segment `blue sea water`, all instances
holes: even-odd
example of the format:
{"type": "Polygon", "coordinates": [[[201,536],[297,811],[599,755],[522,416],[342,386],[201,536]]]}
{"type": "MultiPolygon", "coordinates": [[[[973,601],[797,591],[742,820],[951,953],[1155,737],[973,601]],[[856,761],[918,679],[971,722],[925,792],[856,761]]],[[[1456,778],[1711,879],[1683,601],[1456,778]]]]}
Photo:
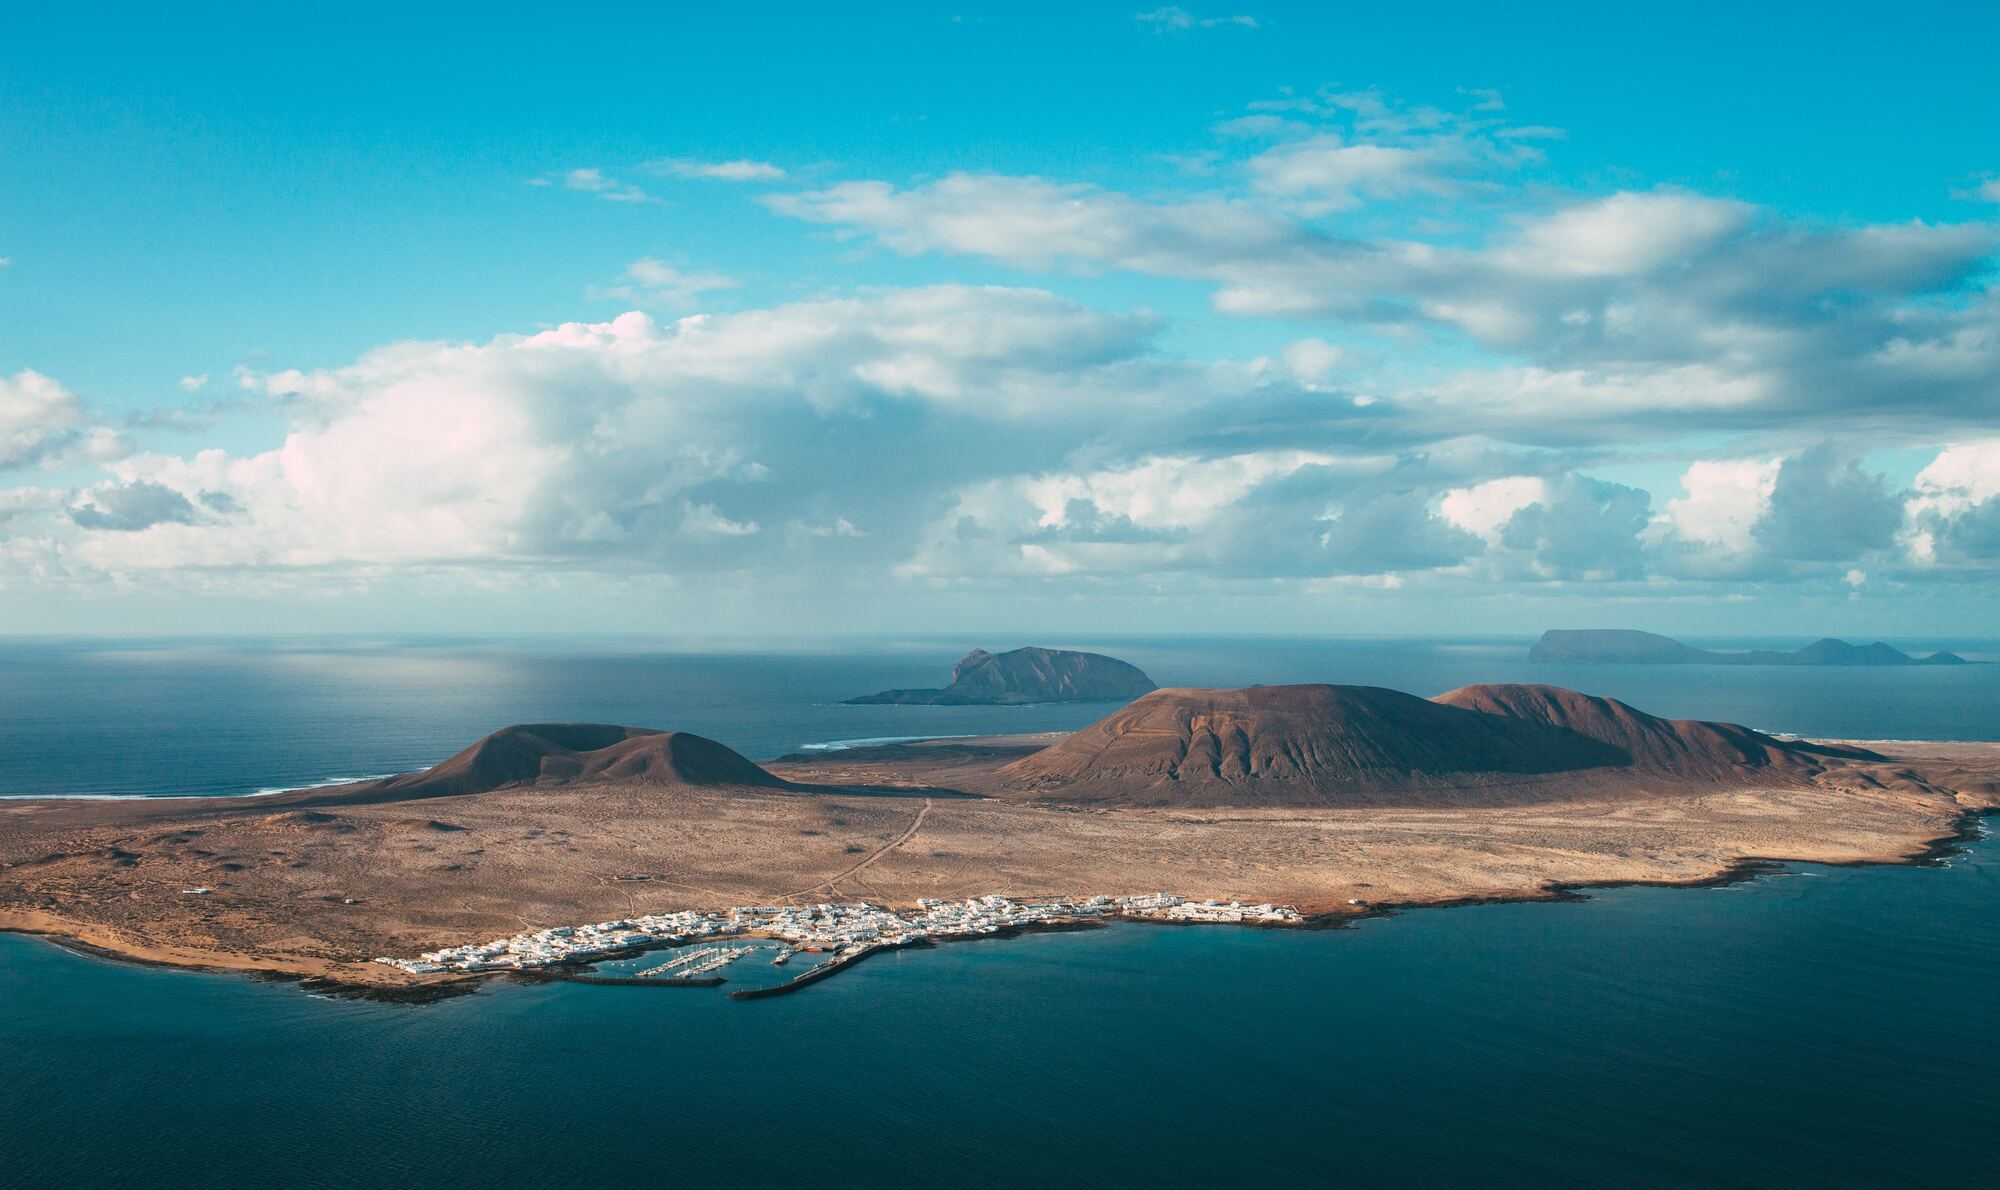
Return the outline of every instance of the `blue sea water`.
{"type": "MultiPolygon", "coordinates": [[[[1102,704],[1001,707],[843,706],[840,700],[886,688],[942,685],[966,643],[926,641],[847,644],[816,652],[693,653],[606,644],[421,642],[0,642],[0,795],[230,795],[425,767],[508,722],[589,721],[695,731],[763,760],[815,743],[869,738],[1075,729],[1105,714],[1102,704]]],[[[1526,640],[1396,641],[1246,638],[1038,642],[1104,648],[1139,665],[1162,684],[1208,686],[1317,682],[1384,685],[1428,696],[1471,682],[1542,681],[1618,697],[1652,713],[1732,720],[1765,730],[1848,738],[2000,739],[2000,665],[1838,670],[1778,667],[1535,665],[1526,661],[1526,640]]],[[[1968,656],[1993,656],[1975,643],[1953,641],[1968,656]]]]}
{"type": "Polygon", "coordinates": [[[2000,1109],[2000,1039],[1989,1019],[2000,958],[2000,856],[1988,842],[1938,868],[1803,869],[1729,888],[1606,890],[1587,902],[1429,910],[1320,933],[1133,926],[952,945],[879,957],[791,997],[737,1003],[706,990],[513,985],[421,1008],[317,999],[288,986],[119,965],[0,934],[0,1182],[16,1187],[645,1184],[735,1186],[1980,1186],[1994,1183],[1984,1137],[2000,1109]]]}
{"type": "MultiPolygon", "coordinates": [[[[2000,848],[1982,841],[1933,867],[1813,868],[1710,889],[1604,889],[1585,902],[1418,911],[1329,932],[1125,926],[886,954],[791,997],[735,1003],[710,990],[515,984],[421,1007],[318,998],[292,986],[123,965],[0,934],[0,1186],[487,1185],[635,1181],[697,1186],[1978,1186],[1995,1179],[1979,1143],[2000,1108],[2000,1040],[1988,1019],[2000,967],[2000,848]]],[[[58,643],[0,645],[0,793],[229,793],[428,763],[502,721],[576,718],[698,729],[759,757],[842,738],[1073,727],[1103,708],[851,708],[836,699],[886,686],[935,684],[961,648],[937,641],[791,656],[451,644],[264,646],[58,643]]],[[[1718,716],[1806,734],[2000,739],[2000,667],[1874,671],[1530,667],[1522,641],[1100,641],[1168,683],[1351,680],[1433,693],[1469,681],[1542,679],[1616,695],[1660,713],[1718,716]]]]}

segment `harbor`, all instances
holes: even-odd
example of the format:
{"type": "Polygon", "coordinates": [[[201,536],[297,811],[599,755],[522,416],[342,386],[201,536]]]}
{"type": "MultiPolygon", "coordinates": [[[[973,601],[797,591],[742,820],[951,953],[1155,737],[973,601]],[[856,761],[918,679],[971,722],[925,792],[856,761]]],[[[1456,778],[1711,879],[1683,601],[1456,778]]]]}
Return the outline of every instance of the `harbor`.
{"type": "Polygon", "coordinates": [[[1119,920],[1216,924],[1301,925],[1305,919],[1293,908],[1265,903],[1194,901],[1160,892],[1141,895],[1019,900],[995,894],[962,900],[922,898],[913,909],[898,910],[861,902],[733,907],[725,911],[682,911],[530,931],[486,942],[443,948],[410,958],[381,957],[376,961],[416,975],[477,974],[572,969],[693,943],[728,940],[732,945],[693,947],[645,970],[613,975],[584,970],[569,977],[579,982],[663,986],[716,986],[727,979],[720,972],[752,953],[774,947],[742,940],[765,938],[781,944],[769,965],[782,968],[797,955],[826,956],[783,983],[733,990],[732,999],[751,999],[793,991],[825,978],[870,955],[896,948],[1017,933],[1027,930],[1072,928],[1119,920]]]}

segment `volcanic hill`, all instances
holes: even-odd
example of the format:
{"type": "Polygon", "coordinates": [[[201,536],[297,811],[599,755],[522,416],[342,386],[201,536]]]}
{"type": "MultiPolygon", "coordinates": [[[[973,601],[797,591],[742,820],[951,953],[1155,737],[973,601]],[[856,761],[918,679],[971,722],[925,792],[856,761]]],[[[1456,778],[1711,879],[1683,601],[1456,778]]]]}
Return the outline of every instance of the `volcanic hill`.
{"type": "Polygon", "coordinates": [[[1479,783],[1466,776],[1546,774],[1588,769],[1618,762],[1614,749],[1576,733],[1431,702],[1413,695],[1374,686],[1294,685],[1222,690],[1176,688],[1156,691],[1068,738],[1000,770],[1020,788],[1057,800],[1140,805],[1311,804],[1369,804],[1394,791],[1447,788],[1479,783]]]}
{"type": "Polygon", "coordinates": [[[1487,684],[1466,686],[1438,696],[1436,702],[1496,716],[1559,728],[1594,739],[1622,754],[1621,766],[1690,778],[1709,779],[1739,775],[1747,768],[1817,769],[1824,758],[1881,759],[1860,749],[1839,749],[1798,741],[1784,741],[1736,724],[1691,720],[1670,720],[1647,714],[1619,701],[1553,686],[1532,684],[1487,684]]]}
{"type": "Polygon", "coordinates": [[[504,788],[560,786],[595,782],[653,786],[786,788],[786,783],[722,744],[695,734],[596,724],[535,724],[511,726],[495,731],[449,759],[420,772],[330,790],[342,803],[359,804],[473,794],[504,788]]]}
{"type": "Polygon", "coordinates": [[[1053,801],[1140,806],[1461,804],[1557,798],[1614,787],[1740,780],[1797,780],[1820,770],[1839,751],[1781,741],[1734,725],[1660,719],[1616,702],[1553,687],[1475,685],[1431,701],[1392,690],[1359,686],[1297,685],[1224,690],[1174,689],[1158,690],[1064,740],[998,770],[1014,791],[1053,801]]]}

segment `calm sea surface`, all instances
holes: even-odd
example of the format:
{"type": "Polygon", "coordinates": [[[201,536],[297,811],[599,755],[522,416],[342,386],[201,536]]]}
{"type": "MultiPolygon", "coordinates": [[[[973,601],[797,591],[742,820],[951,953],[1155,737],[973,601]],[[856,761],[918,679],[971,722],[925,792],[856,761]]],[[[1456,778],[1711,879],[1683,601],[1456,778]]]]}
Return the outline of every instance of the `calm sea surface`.
{"type": "MultiPolygon", "coordinates": [[[[2000,1108],[2000,1043],[1989,1018],[2000,975],[2000,845],[1980,841],[1936,867],[1798,870],[1720,889],[1607,889],[1586,903],[1437,909],[1316,933],[1126,926],[883,955],[797,995],[742,1004],[708,990],[509,985],[422,1008],[316,998],[286,985],[131,967],[0,934],[0,1186],[660,1183],[697,1186],[1070,1185],[1975,1186],[1998,1180],[1980,1143],[2000,1108]]],[[[231,793],[425,764],[509,720],[590,719],[699,730],[759,757],[844,738],[1076,727],[1103,708],[840,708],[838,698],[887,686],[936,684],[961,647],[921,642],[854,654],[699,656],[487,646],[0,645],[0,793],[231,793]]],[[[2000,667],[1868,671],[1529,667],[1522,642],[1101,641],[1166,683],[1363,682],[1432,693],[1470,681],[1541,679],[1615,695],[1655,712],[1731,718],[1769,729],[1833,735],[2000,740],[2000,667]]]]}
{"type": "MultiPolygon", "coordinates": [[[[634,648],[403,642],[391,645],[10,642],[0,639],[0,795],[221,795],[416,769],[436,762],[497,727],[518,722],[589,721],[696,731],[763,760],[815,743],[879,737],[1075,729],[1108,713],[1103,704],[1004,708],[841,706],[841,699],[886,688],[942,685],[967,643],[899,642],[820,653],[681,654],[634,648]]],[[[1308,682],[1382,685],[1428,696],[1471,682],[1542,681],[1621,698],[1652,713],[1732,720],[1766,730],[1839,737],[2000,740],[2000,665],[1878,669],[1532,665],[1524,659],[1528,641],[1136,640],[1037,643],[1104,648],[1139,665],[1163,685],[1232,686],[1308,682]]],[[[1972,657],[2000,655],[1963,640],[1944,642],[1972,657]]],[[[1721,642],[1796,647],[1798,641],[1721,642]]]]}

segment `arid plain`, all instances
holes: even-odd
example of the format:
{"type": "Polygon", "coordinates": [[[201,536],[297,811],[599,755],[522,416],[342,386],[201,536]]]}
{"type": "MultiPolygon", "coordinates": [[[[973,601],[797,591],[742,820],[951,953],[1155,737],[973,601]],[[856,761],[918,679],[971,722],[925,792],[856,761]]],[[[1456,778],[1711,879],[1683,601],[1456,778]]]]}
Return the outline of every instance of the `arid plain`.
{"type": "Polygon", "coordinates": [[[687,741],[734,756],[697,736],[649,735],[631,742],[615,771],[561,769],[556,778],[455,793],[450,783],[391,790],[385,783],[249,798],[133,801],[45,800],[0,803],[0,928],[51,935],[130,959],[201,968],[263,972],[381,989],[453,978],[413,976],[370,961],[523,930],[676,909],[855,900],[902,907],[924,897],[1128,894],[1150,892],[1289,904],[1325,923],[1402,906],[1563,895],[1571,887],[1624,882],[1691,883],[1726,877],[1760,861],[1893,862],[1919,857],[1962,830],[1969,814],[2000,807],[2000,745],[1881,743],[1801,768],[1697,776],[1633,767],[1425,782],[1357,805],[1319,796],[1288,804],[1090,804],[1019,778],[1019,763],[1064,740],[1057,736],[938,741],[772,761],[762,769],[779,781],[742,784],[732,762],[661,768],[662,741],[687,741]]]}

